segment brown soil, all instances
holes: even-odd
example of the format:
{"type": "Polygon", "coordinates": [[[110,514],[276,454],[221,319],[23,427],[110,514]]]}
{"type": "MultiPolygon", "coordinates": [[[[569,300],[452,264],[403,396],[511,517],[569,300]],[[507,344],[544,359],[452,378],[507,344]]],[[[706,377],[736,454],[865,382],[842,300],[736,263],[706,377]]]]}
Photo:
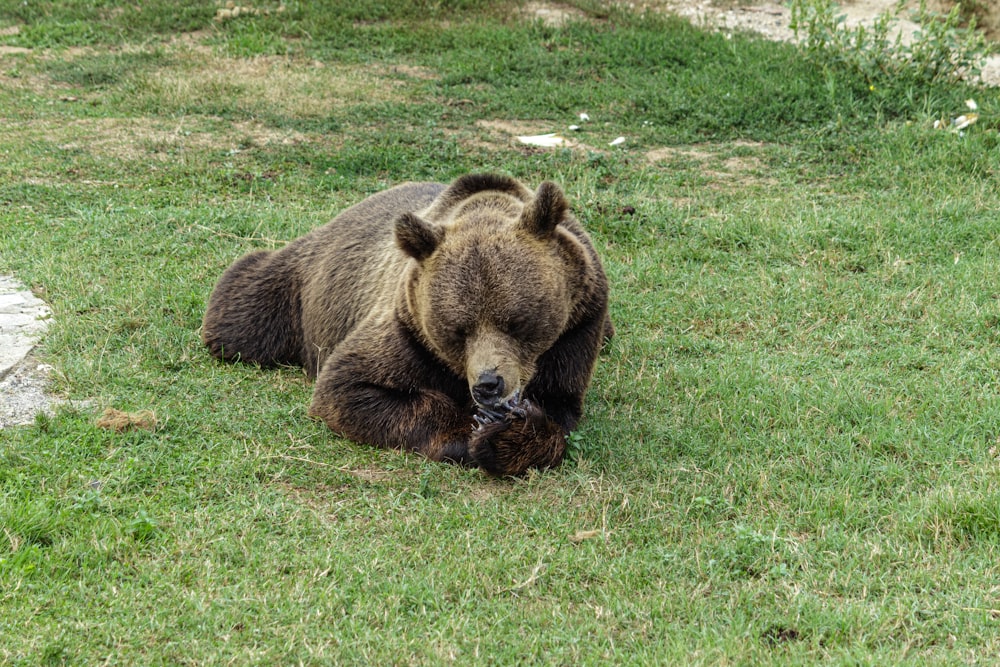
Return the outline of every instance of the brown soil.
{"type": "MultiPolygon", "coordinates": [[[[971,7],[971,12],[975,17],[977,26],[992,40],[1000,40],[1000,5],[994,0],[985,0],[969,2],[965,0],[962,5],[971,7]]],[[[943,13],[950,11],[956,3],[952,0],[928,0],[927,4],[929,9],[943,13]]]]}
{"type": "MultiPolygon", "coordinates": [[[[845,0],[841,3],[841,10],[846,16],[846,25],[852,27],[860,24],[869,25],[880,15],[892,10],[897,0],[845,0]]],[[[787,27],[789,12],[788,7],[764,3],[760,5],[767,17],[762,22],[754,19],[754,7],[744,7],[744,26],[754,30],[756,24],[762,23],[764,28],[763,33],[768,34],[769,23],[785,27],[776,38],[783,39],[792,39],[791,32],[787,27]]],[[[990,39],[1000,39],[1000,3],[990,2],[973,3],[977,27],[990,39]]],[[[993,56],[988,59],[982,75],[983,82],[989,85],[1000,85],[1000,56],[993,56]]],[[[906,42],[919,26],[906,18],[908,12],[904,11],[897,27],[906,42]]],[[[927,9],[944,14],[948,12],[958,3],[953,0],[927,0],[927,9]]],[[[909,0],[907,7],[914,10],[920,3],[916,0],[909,0]]],[[[735,8],[729,12],[740,13],[735,8]]],[[[673,0],[667,0],[668,4],[673,0]]]]}
{"type": "MultiPolygon", "coordinates": [[[[644,0],[625,3],[633,9],[669,12],[688,19],[694,23],[723,30],[749,30],[776,41],[791,41],[795,38],[790,26],[790,10],[784,0],[672,0],[644,0]]],[[[878,16],[892,9],[898,0],[843,0],[838,4],[848,27],[871,25],[878,16]]],[[[551,24],[557,25],[568,20],[580,18],[580,13],[558,3],[533,2],[526,5],[524,12],[551,24]]],[[[977,24],[989,38],[1000,39],[1000,3],[985,1],[974,3],[977,24]]],[[[988,85],[1000,85],[1000,54],[987,59],[982,74],[982,81],[988,85]]],[[[898,22],[897,29],[905,41],[918,29],[916,24],[904,18],[898,22]]],[[[947,12],[956,4],[954,0],[928,0],[928,8],[933,11],[947,12]]],[[[909,0],[909,6],[916,7],[919,0],[909,0]]]]}

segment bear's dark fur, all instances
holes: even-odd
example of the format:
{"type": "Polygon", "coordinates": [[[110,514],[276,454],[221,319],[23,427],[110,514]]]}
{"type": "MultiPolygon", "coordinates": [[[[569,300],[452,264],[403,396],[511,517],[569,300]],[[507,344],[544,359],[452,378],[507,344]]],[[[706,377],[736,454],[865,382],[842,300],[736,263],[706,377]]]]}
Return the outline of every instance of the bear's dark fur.
{"type": "Polygon", "coordinates": [[[565,436],[576,426],[602,340],[614,334],[607,310],[608,286],[600,260],[558,186],[546,181],[534,193],[513,179],[492,175],[467,175],[447,186],[431,183],[404,184],[371,197],[341,213],[334,220],[277,251],[256,251],[235,262],[222,276],[211,296],[202,329],[203,340],[215,357],[263,365],[298,364],[317,380],[310,411],[336,432],[359,442],[419,452],[430,458],[479,466],[494,475],[509,475],[559,464],[565,451],[565,436]]]}

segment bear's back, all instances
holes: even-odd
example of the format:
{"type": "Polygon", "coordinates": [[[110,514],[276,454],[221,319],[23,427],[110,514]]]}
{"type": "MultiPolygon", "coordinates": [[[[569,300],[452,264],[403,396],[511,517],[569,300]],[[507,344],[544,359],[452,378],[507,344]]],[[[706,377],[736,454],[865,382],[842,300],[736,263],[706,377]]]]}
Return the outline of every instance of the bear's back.
{"type": "Polygon", "coordinates": [[[395,244],[394,221],[403,213],[419,211],[429,206],[445,186],[437,183],[405,183],[372,196],[337,215],[332,221],[297,240],[281,251],[296,263],[301,282],[305,367],[316,369],[336,345],[372,312],[391,312],[396,286],[408,259],[395,244]]]}

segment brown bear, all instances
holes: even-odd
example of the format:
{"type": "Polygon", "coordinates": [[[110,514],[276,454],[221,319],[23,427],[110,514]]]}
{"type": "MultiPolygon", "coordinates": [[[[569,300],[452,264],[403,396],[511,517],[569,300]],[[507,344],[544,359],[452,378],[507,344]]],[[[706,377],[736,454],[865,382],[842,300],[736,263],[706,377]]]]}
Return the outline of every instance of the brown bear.
{"type": "Polygon", "coordinates": [[[203,322],[202,339],[215,357],[263,365],[298,364],[317,380],[310,410],[335,432],[356,441],[418,452],[434,460],[478,466],[494,475],[514,475],[559,464],[566,448],[566,435],[576,426],[602,341],[614,333],[608,314],[608,286],[602,265],[585,230],[570,213],[565,196],[557,185],[544,181],[535,193],[510,177],[483,174],[462,176],[448,186],[434,183],[406,183],[370,197],[278,251],[258,251],[241,258],[225,272],[214,289],[203,322]]]}

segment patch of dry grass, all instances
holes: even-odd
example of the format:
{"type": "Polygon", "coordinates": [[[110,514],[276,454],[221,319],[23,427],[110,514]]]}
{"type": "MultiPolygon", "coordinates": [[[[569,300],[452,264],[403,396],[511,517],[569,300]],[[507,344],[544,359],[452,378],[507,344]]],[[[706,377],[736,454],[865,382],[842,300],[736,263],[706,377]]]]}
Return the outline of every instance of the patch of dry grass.
{"type": "Polygon", "coordinates": [[[261,118],[321,119],[355,105],[402,100],[410,83],[435,78],[434,71],[419,67],[354,66],[267,56],[245,59],[226,57],[203,45],[197,37],[175,38],[166,47],[165,65],[131,75],[129,105],[151,112],[117,116],[64,118],[58,106],[104,106],[116,92],[99,89],[84,89],[56,81],[45,70],[45,63],[57,59],[65,63],[94,56],[92,49],[70,49],[57,54],[23,49],[0,54],[0,87],[49,97],[51,113],[23,119],[6,119],[4,130],[10,144],[51,144],[63,151],[83,151],[91,155],[127,161],[169,159],[183,151],[237,151],[248,146],[289,145],[318,142],[326,145],[340,140],[327,134],[277,127],[261,118]],[[230,109],[244,109],[251,119],[232,120],[199,112],[207,107],[220,106],[230,109]]]}
{"type": "Polygon", "coordinates": [[[735,187],[774,186],[778,184],[777,179],[767,175],[768,169],[762,158],[754,153],[760,153],[766,145],[758,142],[737,141],[730,144],[698,144],[681,147],[665,147],[653,149],[646,152],[646,159],[652,166],[669,168],[673,164],[694,163],[698,164],[702,174],[721,187],[731,189],[735,187]],[[733,150],[739,150],[742,154],[734,155],[733,150]]]}
{"type": "Polygon", "coordinates": [[[244,145],[295,144],[311,140],[305,134],[292,130],[271,128],[257,121],[218,122],[216,127],[207,127],[191,119],[181,118],[177,120],[145,117],[78,118],[68,123],[59,119],[45,118],[11,124],[7,130],[14,136],[20,135],[20,141],[48,141],[65,151],[84,151],[92,155],[127,161],[158,159],[168,159],[178,151],[237,150],[244,145]]]}
{"type": "Polygon", "coordinates": [[[272,114],[298,118],[319,118],[350,105],[378,101],[397,101],[403,98],[398,89],[404,85],[400,80],[386,76],[384,70],[346,65],[326,64],[316,61],[305,63],[286,57],[261,56],[250,59],[235,59],[191,50],[173,67],[159,70],[144,81],[140,95],[177,109],[200,106],[221,96],[228,106],[265,111],[272,114]]]}

